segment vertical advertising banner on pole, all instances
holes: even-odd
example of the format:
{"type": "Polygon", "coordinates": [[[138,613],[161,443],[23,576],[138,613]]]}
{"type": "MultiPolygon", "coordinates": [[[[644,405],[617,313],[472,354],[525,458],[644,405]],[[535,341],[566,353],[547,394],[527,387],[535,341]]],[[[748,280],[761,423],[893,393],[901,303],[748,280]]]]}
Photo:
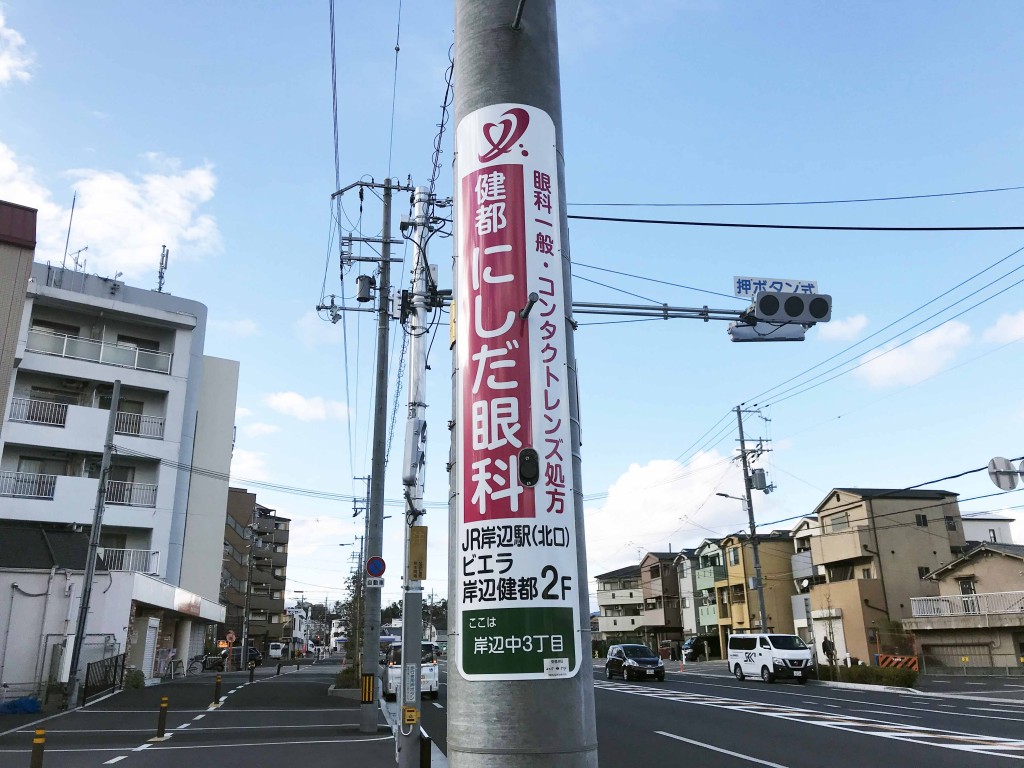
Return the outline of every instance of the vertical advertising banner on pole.
{"type": "Polygon", "coordinates": [[[546,112],[524,105],[490,105],[466,116],[456,128],[459,262],[457,285],[458,445],[456,578],[459,643],[454,650],[460,672],[468,680],[525,680],[575,676],[580,666],[580,590],[587,586],[578,584],[566,350],[566,317],[562,275],[555,125],[546,112]],[[521,474],[520,460],[526,451],[527,464],[537,477],[521,474]],[[533,293],[537,303],[522,317],[533,293]]]}

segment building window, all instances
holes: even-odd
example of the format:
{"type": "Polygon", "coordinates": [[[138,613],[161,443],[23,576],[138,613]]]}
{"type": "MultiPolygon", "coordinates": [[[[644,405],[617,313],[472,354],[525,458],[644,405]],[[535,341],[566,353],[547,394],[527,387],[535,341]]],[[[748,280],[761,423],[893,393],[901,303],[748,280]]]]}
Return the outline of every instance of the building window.
{"type": "Polygon", "coordinates": [[[831,516],[825,519],[825,525],[828,530],[833,533],[849,529],[849,514],[845,512],[831,516]]]}
{"type": "Polygon", "coordinates": [[[660,565],[653,565],[650,569],[650,576],[652,580],[655,579],[660,578],[660,565]]]}
{"type": "Polygon", "coordinates": [[[995,529],[989,529],[988,531],[989,537],[989,541],[993,543],[997,543],[997,535],[995,529]]]}
{"type": "Polygon", "coordinates": [[[689,602],[687,597],[681,597],[680,600],[680,607],[683,608],[688,608],[689,606],[689,602]]]}
{"type": "Polygon", "coordinates": [[[871,568],[863,568],[861,572],[861,579],[872,579],[871,572],[871,568]]]}
{"type": "Polygon", "coordinates": [[[926,514],[920,513],[915,515],[916,525],[920,527],[928,527],[928,519],[926,514]]]}
{"type": "Polygon", "coordinates": [[[956,518],[952,516],[945,516],[945,522],[947,531],[957,531],[956,518]]]}
{"type": "Polygon", "coordinates": [[[59,335],[74,337],[78,337],[81,327],[68,325],[47,320],[33,319],[31,323],[31,329],[59,335]]]}
{"type": "Polygon", "coordinates": [[[926,566],[918,566],[918,575],[920,579],[924,579],[927,576],[931,569],[926,566]]]}
{"type": "Polygon", "coordinates": [[[728,548],[728,561],[729,565],[734,566],[739,565],[739,547],[733,547],[728,548]]]}
{"type": "Polygon", "coordinates": [[[159,350],[159,342],[152,340],[121,334],[117,334],[117,344],[120,346],[127,346],[136,348],[140,350],[158,352],[159,350]]]}

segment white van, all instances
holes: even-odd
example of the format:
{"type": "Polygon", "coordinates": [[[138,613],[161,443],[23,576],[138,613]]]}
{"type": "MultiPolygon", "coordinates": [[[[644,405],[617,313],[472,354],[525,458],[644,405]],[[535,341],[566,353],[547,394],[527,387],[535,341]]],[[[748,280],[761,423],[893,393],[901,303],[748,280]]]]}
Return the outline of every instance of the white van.
{"type": "Polygon", "coordinates": [[[268,649],[268,656],[271,658],[280,659],[283,657],[283,653],[286,646],[284,643],[276,642],[270,642],[268,649]]]}
{"type": "Polygon", "coordinates": [[[803,685],[809,677],[816,675],[812,651],[799,636],[788,634],[733,634],[728,638],[727,657],[729,668],[737,679],[742,681],[746,676],[760,677],[767,684],[778,678],[794,679],[803,685]]]}
{"type": "MultiPolygon", "coordinates": [[[[436,700],[439,693],[439,672],[437,658],[437,646],[430,642],[424,641],[421,645],[420,687],[422,696],[436,700]]],[[[383,688],[385,700],[395,700],[397,696],[402,673],[402,646],[394,643],[387,652],[386,665],[383,688]]]]}

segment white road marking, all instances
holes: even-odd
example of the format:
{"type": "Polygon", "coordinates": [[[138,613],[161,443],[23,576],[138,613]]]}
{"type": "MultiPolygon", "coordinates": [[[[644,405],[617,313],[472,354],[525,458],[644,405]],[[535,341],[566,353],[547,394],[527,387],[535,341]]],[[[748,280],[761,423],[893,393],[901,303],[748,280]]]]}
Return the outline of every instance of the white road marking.
{"type": "Polygon", "coordinates": [[[1020,709],[999,708],[993,707],[987,707],[983,708],[975,707],[969,707],[968,709],[975,711],[1001,712],[1018,714],[1024,716],[1024,710],[1020,709]]]}
{"type": "Polygon", "coordinates": [[[148,743],[145,743],[134,749],[133,751],[142,751],[150,748],[152,745],[148,743]]]}
{"type": "MultiPolygon", "coordinates": [[[[906,718],[921,719],[920,716],[893,712],[885,712],[884,715],[893,716],[906,718]]],[[[881,714],[877,710],[859,709],[850,709],[851,712],[863,712],[876,715],[881,714]]]]}
{"type": "Polygon", "coordinates": [[[696,746],[706,749],[736,757],[761,765],[768,766],[771,768],[788,768],[780,764],[760,759],[740,753],[713,746],[700,742],[662,731],[655,731],[655,733],[696,746]]]}
{"type": "Polygon", "coordinates": [[[199,714],[194,717],[193,720],[200,720],[202,719],[207,715],[203,714],[199,714]]]}
{"type": "Polygon", "coordinates": [[[203,749],[253,747],[282,746],[319,744],[333,744],[359,742],[386,741],[395,739],[393,735],[390,734],[383,736],[365,738],[316,740],[244,743],[193,745],[165,746],[153,747],[154,751],[192,749],[203,749]]]}
{"type": "Polygon", "coordinates": [[[178,730],[184,729],[188,728],[191,724],[192,723],[185,723],[175,728],[178,730]]]}
{"type": "Polygon", "coordinates": [[[433,706],[434,706],[439,709],[443,709],[444,708],[443,705],[437,702],[433,702],[433,706]]]}
{"type": "Polygon", "coordinates": [[[103,764],[108,765],[114,764],[122,760],[124,760],[128,756],[122,755],[109,760],[104,762],[103,764]]]}

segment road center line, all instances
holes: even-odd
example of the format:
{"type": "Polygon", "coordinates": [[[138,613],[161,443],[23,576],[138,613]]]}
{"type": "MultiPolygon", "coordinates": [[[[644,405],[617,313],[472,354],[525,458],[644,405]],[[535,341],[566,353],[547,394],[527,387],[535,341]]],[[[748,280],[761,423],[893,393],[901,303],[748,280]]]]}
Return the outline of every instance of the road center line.
{"type": "Polygon", "coordinates": [[[655,733],[699,747],[735,757],[772,768],[788,768],[780,764],[764,760],[740,753],[713,746],[700,742],[662,731],[655,731],[655,733]]]}

